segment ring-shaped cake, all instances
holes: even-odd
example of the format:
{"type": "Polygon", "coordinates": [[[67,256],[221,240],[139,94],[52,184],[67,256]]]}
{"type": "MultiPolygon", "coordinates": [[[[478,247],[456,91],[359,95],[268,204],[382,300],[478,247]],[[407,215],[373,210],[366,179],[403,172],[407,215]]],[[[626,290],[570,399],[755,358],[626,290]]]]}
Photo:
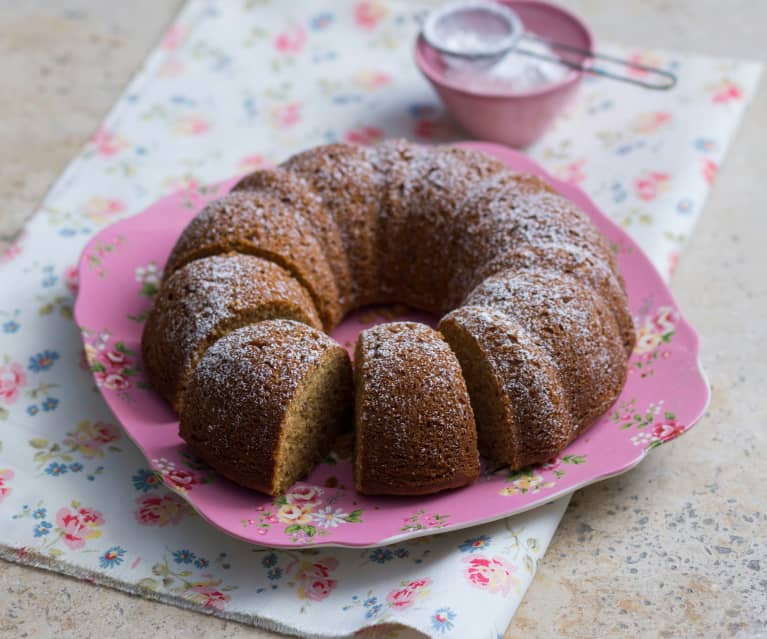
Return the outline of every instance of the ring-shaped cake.
{"type": "Polygon", "coordinates": [[[167,262],[160,290],[142,333],[142,353],[149,380],[180,414],[180,433],[194,453],[230,480],[268,494],[281,494],[321,459],[354,415],[356,489],[363,494],[417,495],[465,485],[479,477],[479,456],[517,469],[553,458],[611,406],[622,390],[635,337],[623,284],[613,252],[585,214],[538,177],[515,173],[483,153],[452,147],[425,147],[394,139],[370,148],[333,143],[296,155],[273,170],[258,171],[243,178],[230,193],[206,206],[183,231],[167,262]],[[326,335],[347,313],[362,306],[397,302],[442,317],[436,330],[419,323],[394,323],[368,329],[359,336],[353,376],[347,353],[326,335]]]}

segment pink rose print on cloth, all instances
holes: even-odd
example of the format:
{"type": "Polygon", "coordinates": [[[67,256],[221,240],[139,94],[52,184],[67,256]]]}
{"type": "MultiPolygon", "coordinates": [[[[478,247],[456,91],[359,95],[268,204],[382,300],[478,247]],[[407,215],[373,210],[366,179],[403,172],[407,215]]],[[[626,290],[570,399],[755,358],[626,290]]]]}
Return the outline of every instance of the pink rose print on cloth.
{"type": "Polygon", "coordinates": [[[7,483],[14,478],[14,472],[9,469],[0,469],[0,503],[10,494],[12,489],[7,483]]]}
{"type": "Polygon", "coordinates": [[[397,610],[402,610],[411,607],[415,602],[428,596],[429,592],[429,587],[433,581],[429,578],[424,578],[407,582],[403,582],[403,587],[390,591],[386,597],[386,601],[390,608],[397,610]]]}
{"type": "MultiPolygon", "coordinates": [[[[634,64],[650,67],[664,67],[664,60],[658,55],[654,53],[641,51],[631,54],[628,58],[629,61],[634,64]]],[[[628,67],[628,74],[635,77],[640,78],[647,76],[648,72],[642,69],[638,69],[633,67],[628,67]]]]}
{"type": "Polygon", "coordinates": [[[305,30],[299,25],[293,24],[287,27],[274,38],[274,47],[279,53],[298,54],[304,47],[307,40],[307,35],[305,30]]]}
{"type": "Polygon", "coordinates": [[[733,81],[726,79],[721,82],[708,88],[711,94],[711,101],[715,104],[726,104],[735,101],[739,101],[743,99],[743,93],[740,87],[733,81]]]}
{"type": "Polygon", "coordinates": [[[674,275],[675,271],[678,264],[679,256],[680,255],[678,251],[671,251],[668,256],[668,270],[669,274],[674,275]]]}
{"type": "Polygon", "coordinates": [[[90,141],[97,155],[104,157],[111,157],[119,153],[130,146],[126,140],[115,134],[103,128],[99,128],[93,135],[90,141]]]}
{"type": "Polygon", "coordinates": [[[555,171],[555,174],[562,180],[571,184],[577,185],[584,181],[587,177],[584,168],[586,161],[585,159],[579,159],[558,167],[555,171]]]}
{"type": "Polygon", "coordinates": [[[197,211],[213,197],[216,193],[216,187],[205,184],[196,176],[188,173],[181,175],[172,175],[166,178],[162,182],[162,187],[169,192],[178,191],[182,191],[182,207],[197,211]]]}
{"type": "Polygon", "coordinates": [[[121,430],[115,426],[104,422],[91,422],[88,420],[82,420],[71,434],[71,438],[76,446],[77,449],[85,458],[104,457],[104,447],[122,438],[122,434],[121,430]]]}
{"type": "Polygon", "coordinates": [[[183,61],[175,57],[169,57],[159,70],[158,76],[167,78],[179,76],[185,71],[185,65],[183,61]]]}
{"type": "Polygon", "coordinates": [[[364,90],[371,92],[381,89],[391,84],[392,78],[389,74],[380,71],[366,70],[356,72],[353,78],[354,82],[364,90]]]}
{"type": "Polygon", "coordinates": [[[94,223],[101,223],[110,220],[126,210],[123,201],[116,199],[93,196],[84,204],[82,214],[94,223]]]}
{"type": "Polygon", "coordinates": [[[347,132],[344,137],[345,141],[352,144],[371,145],[376,143],[383,139],[384,133],[382,130],[376,127],[366,126],[362,126],[347,132]]]}
{"type": "Polygon", "coordinates": [[[0,402],[9,405],[15,403],[19,397],[21,391],[27,382],[27,377],[23,367],[19,362],[7,362],[0,366],[0,402]]]}
{"type": "Polygon", "coordinates": [[[22,248],[21,241],[24,235],[23,231],[14,243],[13,243],[0,253],[0,263],[6,263],[11,261],[17,257],[22,253],[22,248]]]}
{"type": "Polygon", "coordinates": [[[258,154],[250,154],[242,157],[240,160],[237,167],[239,173],[247,173],[258,170],[271,168],[273,164],[263,156],[258,154]]]}
{"type": "Polygon", "coordinates": [[[509,594],[512,588],[518,593],[520,584],[519,580],[515,575],[517,568],[502,557],[496,556],[492,557],[480,556],[468,556],[463,560],[467,565],[465,572],[465,577],[470,584],[478,588],[486,590],[493,594],[500,594],[505,597],[509,594]]]}
{"type": "Polygon", "coordinates": [[[76,296],[79,288],[79,267],[75,265],[66,268],[64,272],[64,280],[68,290],[74,296],[76,296]]]}
{"type": "Polygon", "coordinates": [[[171,25],[166,32],[161,43],[161,48],[168,50],[173,50],[177,49],[181,46],[185,34],[183,29],[180,24],[171,25]]]}
{"type": "Polygon", "coordinates": [[[287,129],[299,123],[301,119],[301,114],[302,104],[297,102],[293,102],[285,104],[277,105],[270,111],[269,119],[271,126],[276,129],[287,129]]]}
{"type": "Polygon", "coordinates": [[[372,0],[367,0],[357,3],[354,7],[354,22],[361,28],[367,30],[374,30],[378,25],[387,15],[388,11],[382,3],[372,0]]]}
{"type": "Polygon", "coordinates": [[[169,525],[178,525],[185,515],[191,515],[194,511],[186,501],[174,493],[168,493],[161,495],[140,496],[134,501],[138,506],[134,514],[137,522],[143,525],[163,527],[169,525]]]}
{"type": "Polygon", "coordinates": [[[97,527],[105,523],[101,513],[90,508],[80,507],[74,509],[63,507],[56,512],[56,524],[65,545],[74,550],[84,547],[88,540],[100,537],[103,532],[97,527]]]}
{"type": "Polygon", "coordinates": [[[181,117],[176,121],[172,128],[173,133],[183,136],[199,136],[208,132],[212,126],[209,120],[201,115],[189,114],[181,117]]]}
{"type": "Polygon", "coordinates": [[[648,171],[634,181],[634,186],[637,196],[644,201],[650,201],[654,200],[661,194],[669,190],[670,186],[670,174],[658,171],[648,171]]]}
{"type": "Polygon", "coordinates": [[[718,173],[718,166],[716,162],[710,159],[706,158],[703,162],[703,168],[702,172],[705,180],[708,185],[713,185],[715,179],[718,173]]]}
{"type": "Polygon", "coordinates": [[[230,592],[236,590],[237,586],[225,585],[224,581],[212,574],[211,561],[187,548],[180,548],[170,553],[170,557],[166,554],[161,561],[152,565],[151,574],[162,578],[161,581],[152,577],[145,577],[138,584],[152,591],[160,590],[177,595],[199,607],[211,610],[224,610],[231,600],[230,592]]]}
{"type": "Polygon", "coordinates": [[[218,610],[223,610],[231,598],[229,595],[219,590],[220,581],[204,582],[193,584],[187,591],[182,594],[183,597],[206,608],[218,610]]]}
{"type": "Polygon", "coordinates": [[[645,134],[655,133],[673,120],[673,115],[668,112],[661,111],[657,112],[650,112],[640,113],[635,119],[632,124],[632,128],[638,133],[645,134]]]}
{"type": "Polygon", "coordinates": [[[335,558],[327,557],[312,563],[304,563],[296,574],[296,578],[298,582],[298,592],[299,598],[315,601],[320,601],[326,598],[337,585],[339,583],[334,579],[330,578],[330,573],[334,571],[338,566],[338,562],[335,558]]]}

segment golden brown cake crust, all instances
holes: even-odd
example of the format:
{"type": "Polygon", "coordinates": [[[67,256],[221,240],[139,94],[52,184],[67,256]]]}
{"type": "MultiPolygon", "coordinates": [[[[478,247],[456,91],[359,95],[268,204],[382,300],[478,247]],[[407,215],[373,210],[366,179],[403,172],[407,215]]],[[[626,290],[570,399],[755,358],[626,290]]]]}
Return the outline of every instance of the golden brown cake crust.
{"type": "Polygon", "coordinates": [[[546,461],[564,448],[577,435],[577,427],[573,420],[568,399],[558,379],[556,367],[549,356],[518,323],[499,311],[475,306],[465,306],[450,313],[441,320],[439,328],[455,352],[465,373],[472,369],[468,357],[480,357],[488,368],[492,393],[487,400],[493,403],[500,420],[482,419],[487,414],[477,405],[480,393],[472,387],[472,376],[467,374],[466,379],[477,419],[479,451],[486,458],[506,464],[515,469],[546,461]],[[461,347],[463,341],[469,343],[470,348],[461,347]]]}
{"type": "Polygon", "coordinates": [[[235,328],[265,319],[294,319],[320,329],[322,325],[308,293],[286,270],[269,261],[249,255],[231,254],[202,258],[189,263],[178,269],[165,281],[147,318],[142,336],[142,352],[144,364],[153,386],[180,412],[181,392],[204,350],[218,338],[235,328]]]}
{"type": "Polygon", "coordinates": [[[355,358],[356,485],[358,492],[366,494],[426,494],[467,484],[476,479],[479,474],[475,424],[468,394],[457,359],[439,333],[423,324],[400,322],[380,325],[363,331],[358,341],[355,358]]]}
{"type": "Polygon", "coordinates": [[[615,318],[606,304],[589,286],[561,273],[537,269],[499,273],[483,281],[466,299],[466,306],[480,306],[501,311],[520,325],[537,345],[546,351],[557,369],[558,379],[568,398],[575,425],[579,432],[615,402],[624,384],[627,359],[615,318]]]}
{"type": "Polygon", "coordinates": [[[329,329],[340,321],[342,314],[337,286],[322,246],[303,212],[271,194],[254,191],[237,191],[212,202],[197,215],[182,233],[168,260],[165,271],[166,278],[182,265],[199,258],[229,252],[252,254],[274,262],[286,269],[308,290],[326,328],[329,329]]]}
{"type": "Polygon", "coordinates": [[[426,168],[424,163],[420,161],[426,154],[425,148],[402,140],[388,140],[370,149],[370,161],[383,180],[383,192],[378,213],[375,242],[376,250],[378,303],[400,302],[400,292],[403,279],[408,276],[408,267],[409,257],[402,252],[401,240],[406,229],[409,201],[423,176],[422,171],[426,168]]]}
{"type": "Polygon", "coordinates": [[[344,144],[331,144],[303,152],[290,158],[282,165],[286,171],[298,176],[310,184],[337,223],[344,253],[347,259],[348,279],[344,308],[345,312],[377,301],[377,268],[375,244],[375,237],[384,179],[383,175],[377,171],[369,160],[370,151],[366,148],[344,144]]]}
{"type": "Polygon", "coordinates": [[[232,192],[249,191],[265,194],[278,200],[292,210],[301,212],[302,216],[310,225],[332,273],[337,290],[337,301],[341,308],[340,313],[346,313],[351,306],[351,278],[347,253],[343,240],[338,219],[333,210],[329,208],[321,193],[317,191],[315,184],[304,175],[285,165],[273,169],[256,171],[242,178],[233,188],[232,192]]]}
{"type": "Polygon", "coordinates": [[[481,153],[457,147],[436,147],[417,160],[422,165],[416,172],[421,177],[408,199],[405,230],[398,242],[399,250],[408,269],[407,274],[400,282],[400,301],[440,316],[458,305],[467,291],[453,288],[454,272],[464,266],[456,260],[451,238],[459,219],[463,202],[477,185],[499,173],[508,171],[502,163],[481,153]]]}
{"type": "Polygon", "coordinates": [[[234,331],[216,342],[201,359],[187,387],[180,424],[180,435],[198,456],[223,475],[241,485],[270,494],[278,493],[279,449],[285,434],[286,420],[299,398],[301,389],[330,357],[345,363],[345,374],[336,380],[335,388],[328,391],[338,393],[338,415],[330,420],[312,461],[319,461],[319,456],[326,453],[333,439],[343,425],[342,419],[348,408],[342,405],[351,401],[351,369],[347,352],[321,331],[300,323],[288,320],[262,321],[234,331]]]}

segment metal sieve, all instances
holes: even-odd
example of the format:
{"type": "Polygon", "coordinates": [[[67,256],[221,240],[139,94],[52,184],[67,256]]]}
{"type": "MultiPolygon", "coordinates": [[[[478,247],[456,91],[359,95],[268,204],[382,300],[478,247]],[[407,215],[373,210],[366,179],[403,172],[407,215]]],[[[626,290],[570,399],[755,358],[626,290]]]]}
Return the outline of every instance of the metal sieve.
{"type": "Polygon", "coordinates": [[[486,69],[495,65],[510,52],[561,65],[579,71],[635,85],[646,89],[659,90],[669,90],[675,86],[677,79],[675,74],[666,70],[599,53],[542,37],[526,31],[518,14],[505,4],[484,0],[469,0],[451,3],[430,12],[423,21],[422,34],[427,44],[442,55],[448,64],[455,67],[486,69]],[[582,56],[587,62],[578,62],[525,49],[524,41],[543,43],[552,49],[582,56]],[[642,78],[616,73],[592,61],[598,61],[642,73],[642,78]]]}

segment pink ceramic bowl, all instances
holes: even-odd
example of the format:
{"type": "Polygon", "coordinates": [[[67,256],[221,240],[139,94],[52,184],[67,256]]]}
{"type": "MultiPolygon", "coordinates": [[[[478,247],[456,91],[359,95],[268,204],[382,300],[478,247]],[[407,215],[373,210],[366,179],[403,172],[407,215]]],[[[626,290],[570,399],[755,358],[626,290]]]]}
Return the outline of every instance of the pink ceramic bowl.
{"type": "MultiPolygon", "coordinates": [[[[439,54],[427,44],[423,36],[419,36],[415,50],[416,63],[421,71],[431,83],[454,118],[472,135],[482,139],[506,144],[515,147],[526,147],[538,139],[549,127],[555,118],[576,92],[583,74],[573,70],[559,82],[529,91],[470,90],[445,76],[445,65],[439,54]]],[[[556,5],[539,0],[498,0],[518,13],[526,31],[548,39],[592,51],[593,39],[590,30],[578,17],[556,5]]],[[[584,64],[588,59],[569,53],[566,59],[584,64]]]]}

